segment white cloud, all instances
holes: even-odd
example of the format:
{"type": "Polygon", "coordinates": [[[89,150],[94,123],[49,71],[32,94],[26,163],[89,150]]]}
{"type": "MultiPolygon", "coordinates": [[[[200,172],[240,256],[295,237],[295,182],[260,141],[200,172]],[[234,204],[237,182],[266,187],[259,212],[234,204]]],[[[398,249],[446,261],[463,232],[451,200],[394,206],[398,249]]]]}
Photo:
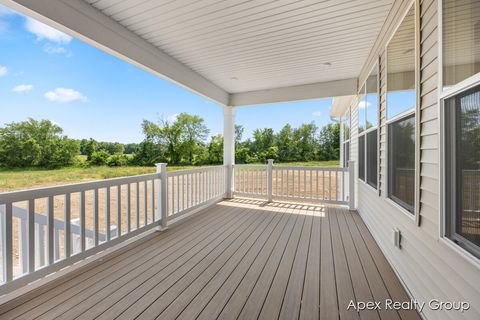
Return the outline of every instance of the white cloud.
{"type": "Polygon", "coordinates": [[[13,92],[22,93],[28,92],[32,90],[33,90],[33,85],[29,84],[22,84],[15,86],[12,90],[13,92]]]}
{"type": "Polygon", "coordinates": [[[72,37],[49,26],[35,20],[27,17],[26,19],[25,28],[30,32],[36,35],[38,41],[44,40],[48,40],[54,42],[64,44],[68,44],[72,39],[72,37]]]}
{"type": "Polygon", "coordinates": [[[371,103],[369,102],[365,102],[367,101],[363,100],[361,101],[360,101],[358,105],[359,109],[365,109],[367,107],[371,106],[371,103]]]}
{"type": "Polygon", "coordinates": [[[316,117],[321,117],[322,113],[323,112],[317,111],[316,111],[311,114],[316,117]]]}
{"type": "Polygon", "coordinates": [[[0,77],[7,75],[8,71],[8,68],[4,66],[0,65],[0,77]]]}
{"type": "Polygon", "coordinates": [[[49,54],[59,54],[67,56],[65,57],[70,57],[73,55],[71,51],[62,46],[57,46],[47,45],[44,47],[44,51],[49,54]]]}
{"type": "Polygon", "coordinates": [[[166,117],[166,120],[171,123],[176,121],[179,115],[178,113],[174,114],[173,114],[166,117]]]}
{"type": "Polygon", "coordinates": [[[86,96],[83,95],[79,92],[72,89],[62,88],[57,88],[52,91],[50,91],[46,92],[44,96],[50,101],[55,102],[66,103],[76,101],[81,101],[85,102],[88,100],[86,96]]]}
{"type": "Polygon", "coordinates": [[[50,54],[63,54],[67,53],[67,51],[64,47],[58,46],[53,46],[47,45],[45,48],[45,52],[49,53],[50,54]]]}

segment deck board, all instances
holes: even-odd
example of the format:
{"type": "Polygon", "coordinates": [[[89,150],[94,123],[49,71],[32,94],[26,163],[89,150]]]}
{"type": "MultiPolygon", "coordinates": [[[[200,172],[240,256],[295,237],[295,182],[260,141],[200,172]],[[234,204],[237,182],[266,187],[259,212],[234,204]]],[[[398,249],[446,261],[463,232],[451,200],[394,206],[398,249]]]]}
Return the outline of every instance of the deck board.
{"type": "Polygon", "coordinates": [[[133,248],[95,263],[91,268],[85,268],[21,298],[23,303],[16,301],[0,306],[1,319],[258,319],[420,319],[416,312],[377,311],[367,312],[346,311],[349,300],[383,300],[389,297],[400,302],[410,299],[357,212],[338,207],[309,206],[304,204],[266,203],[256,200],[236,199],[217,204],[184,223],[140,241],[133,248]]]}

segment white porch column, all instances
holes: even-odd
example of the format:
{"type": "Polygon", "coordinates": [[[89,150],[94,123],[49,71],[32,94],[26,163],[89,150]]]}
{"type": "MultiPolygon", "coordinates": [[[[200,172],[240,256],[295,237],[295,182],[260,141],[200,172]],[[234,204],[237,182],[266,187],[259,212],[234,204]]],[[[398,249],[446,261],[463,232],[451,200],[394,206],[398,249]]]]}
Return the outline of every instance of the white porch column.
{"type": "Polygon", "coordinates": [[[235,111],[234,107],[228,106],[224,106],[224,146],[223,163],[227,166],[226,187],[226,198],[232,198],[234,190],[233,171],[233,166],[235,163],[235,111]]]}

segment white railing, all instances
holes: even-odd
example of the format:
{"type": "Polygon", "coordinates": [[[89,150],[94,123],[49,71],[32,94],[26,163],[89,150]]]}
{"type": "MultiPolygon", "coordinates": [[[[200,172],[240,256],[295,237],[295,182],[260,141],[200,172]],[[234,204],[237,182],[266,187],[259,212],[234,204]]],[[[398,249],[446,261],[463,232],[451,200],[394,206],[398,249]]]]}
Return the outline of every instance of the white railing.
{"type": "Polygon", "coordinates": [[[268,169],[267,165],[233,165],[234,171],[234,195],[242,196],[255,197],[261,197],[263,198],[267,196],[267,169],[268,169]]]}
{"type": "Polygon", "coordinates": [[[186,213],[200,208],[223,198],[226,193],[226,166],[218,166],[166,173],[166,164],[157,164],[157,173],[130,177],[4,193],[0,193],[0,292],[4,294],[55,271],[65,267],[154,227],[167,227],[167,221],[176,219],[186,213]]]}
{"type": "Polygon", "coordinates": [[[273,166],[273,161],[270,159],[267,165],[234,165],[234,194],[241,196],[258,197],[267,199],[268,201],[279,200],[296,201],[319,202],[348,205],[353,209],[354,195],[353,171],[354,165],[353,160],[350,164],[348,168],[328,167],[292,166],[273,166]]]}
{"type": "Polygon", "coordinates": [[[251,165],[215,166],[167,173],[165,164],[157,164],[157,173],[130,177],[4,193],[0,193],[0,293],[7,293],[24,285],[155,227],[166,228],[167,222],[179,219],[186,213],[198,210],[228,196],[231,189],[235,195],[261,197],[269,200],[288,200],[348,204],[352,209],[354,204],[353,162],[346,168],[293,167],[289,166],[274,166],[271,159],[267,165],[251,165]]]}
{"type": "Polygon", "coordinates": [[[172,172],[168,174],[168,183],[167,187],[168,193],[168,220],[188,212],[208,202],[223,198],[226,191],[226,166],[215,166],[210,167],[178,171],[172,172]]]}
{"type": "MultiPolygon", "coordinates": [[[[17,206],[12,206],[13,219],[17,219],[18,223],[18,242],[16,248],[19,250],[17,255],[20,260],[17,268],[21,268],[21,270],[14,270],[14,274],[23,274],[28,273],[29,269],[28,264],[28,223],[29,219],[28,210],[17,206]]],[[[38,269],[44,266],[48,254],[45,242],[45,236],[47,232],[48,222],[48,217],[39,213],[34,213],[34,240],[35,246],[33,263],[35,263],[34,269],[38,269]]],[[[61,237],[65,234],[66,224],[64,220],[54,218],[54,261],[58,260],[62,257],[61,248],[61,237]]],[[[80,219],[71,219],[71,251],[74,253],[81,251],[81,230],[80,219]]],[[[95,234],[94,230],[85,228],[86,247],[93,247],[95,242],[95,234]]],[[[0,230],[3,230],[5,214],[4,206],[0,206],[0,230]]],[[[117,225],[110,225],[110,235],[113,239],[117,236],[117,225]]],[[[107,238],[106,233],[98,232],[99,243],[105,242],[107,238]]]]}

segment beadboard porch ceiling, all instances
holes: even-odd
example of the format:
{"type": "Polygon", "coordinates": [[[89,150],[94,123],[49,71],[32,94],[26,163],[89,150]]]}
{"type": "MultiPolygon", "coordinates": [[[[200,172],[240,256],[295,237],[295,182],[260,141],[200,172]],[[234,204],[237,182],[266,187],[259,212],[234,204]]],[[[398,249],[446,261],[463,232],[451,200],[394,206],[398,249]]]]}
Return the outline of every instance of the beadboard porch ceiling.
{"type": "Polygon", "coordinates": [[[241,105],[356,94],[356,80],[395,0],[174,0],[11,0],[0,0],[8,5],[103,49],[158,75],[166,78],[224,105],[241,105]]]}

